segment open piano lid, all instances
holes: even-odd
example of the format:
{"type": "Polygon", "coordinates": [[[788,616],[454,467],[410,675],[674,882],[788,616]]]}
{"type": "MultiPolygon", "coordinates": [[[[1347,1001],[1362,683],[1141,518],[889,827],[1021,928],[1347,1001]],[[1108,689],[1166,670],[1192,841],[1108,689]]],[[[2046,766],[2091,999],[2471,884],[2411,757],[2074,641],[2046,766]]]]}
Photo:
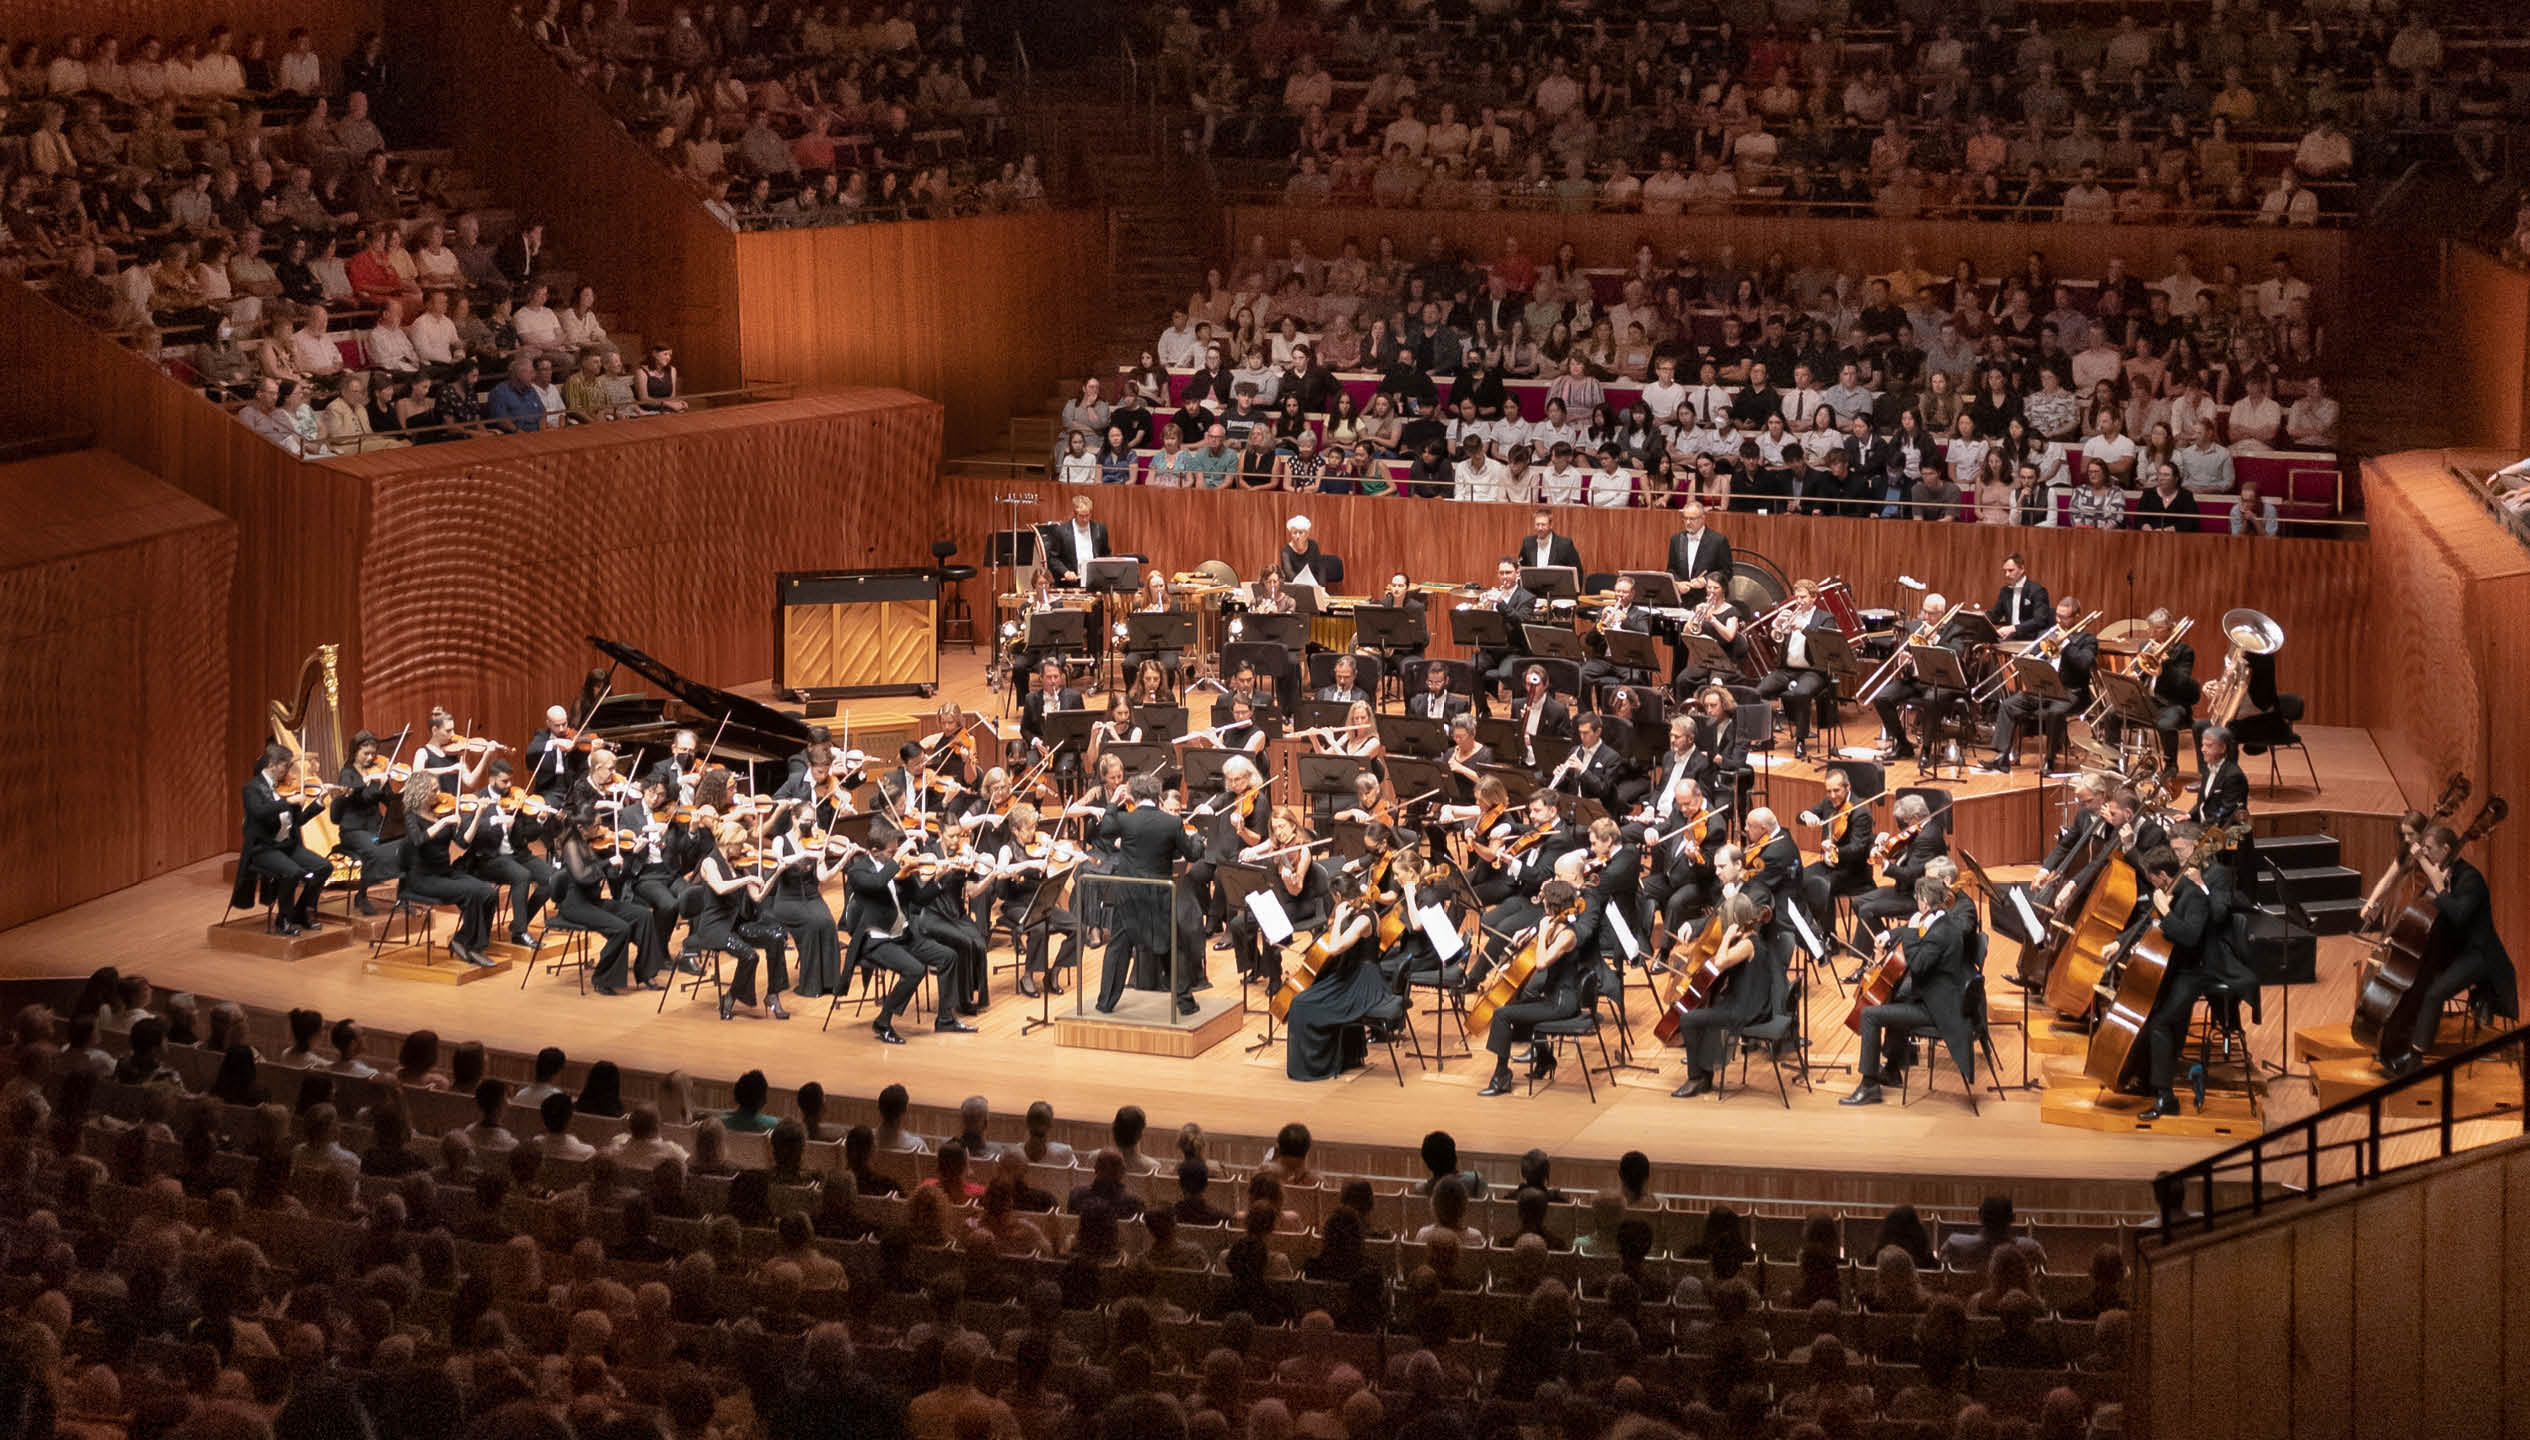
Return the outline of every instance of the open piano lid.
{"type": "MultiPolygon", "coordinates": [[[[727,719],[727,730],[720,738],[719,752],[757,755],[770,759],[785,759],[810,744],[808,722],[766,704],[691,680],[637,648],[592,635],[588,642],[612,662],[631,670],[694,713],[691,722],[681,721],[669,728],[693,728],[709,734],[727,719]]],[[[594,728],[611,738],[629,738],[610,734],[616,728],[600,724],[594,728]]],[[[626,731],[652,729],[657,726],[625,727],[626,731]]]]}

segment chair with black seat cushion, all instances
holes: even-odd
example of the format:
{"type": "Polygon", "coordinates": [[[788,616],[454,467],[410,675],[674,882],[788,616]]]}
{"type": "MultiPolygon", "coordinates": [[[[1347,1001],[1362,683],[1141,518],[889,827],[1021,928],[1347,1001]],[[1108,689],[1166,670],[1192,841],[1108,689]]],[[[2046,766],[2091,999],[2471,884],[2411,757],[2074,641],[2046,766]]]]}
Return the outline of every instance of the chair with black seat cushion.
{"type": "Polygon", "coordinates": [[[1305,658],[1306,686],[1310,697],[1333,682],[1334,664],[1340,659],[1350,658],[1355,664],[1357,687],[1371,696],[1376,710],[1386,667],[1378,655],[1323,650],[1309,653],[1305,658]]]}
{"type": "MultiPolygon", "coordinates": [[[[1566,1044],[1572,1046],[1574,1064],[1584,1076],[1586,1092],[1592,1103],[1596,1104],[1595,1081],[1583,1045],[1584,1039],[1595,1040],[1600,1052],[1600,1069],[1613,1069],[1614,1061],[1607,1047],[1599,1004],[1602,971],[1594,967],[1582,977],[1581,1009],[1574,1015],[1563,1019],[1539,1022],[1531,1030],[1533,1044],[1547,1044],[1550,1054],[1558,1053],[1566,1044]]],[[[1534,1095],[1535,1081],[1533,1072],[1527,1090],[1534,1095]]]]}
{"type": "Polygon", "coordinates": [[[955,541],[941,540],[932,543],[931,552],[935,560],[935,579],[943,591],[939,611],[939,643],[943,648],[951,643],[961,644],[972,654],[977,645],[972,614],[963,596],[962,584],[980,573],[973,565],[948,563],[959,549],[955,541]]]}
{"type": "MultiPolygon", "coordinates": [[[[1972,1037],[1990,1073],[1999,1073],[1999,1059],[1991,1038],[1986,1000],[1985,964],[1989,937],[1981,923],[1971,937],[1971,976],[1961,1000],[1970,1025],[1972,1037]]],[[[1941,1066],[1949,1057],[1940,1029],[1929,1024],[1913,1028],[1905,1037],[1906,1043],[1916,1049],[1926,1081],[1923,1094],[1928,1097],[1937,1090],[1941,1066]]],[[[1901,1108],[1914,1102],[1911,1081],[1918,1067],[1910,1064],[1902,1072],[1901,1108]]],[[[1974,1116],[1980,1111],[1974,1078],[1963,1076],[1963,1091],[1974,1116]]]]}
{"type": "Polygon", "coordinates": [[[539,968],[540,961],[546,974],[559,974],[567,968],[574,972],[580,994],[585,995],[592,961],[593,931],[555,916],[549,911],[541,926],[535,955],[522,968],[521,991],[525,990],[529,980],[539,968]],[[549,943],[557,936],[563,937],[563,944],[554,948],[549,943]]]}
{"type": "Polygon", "coordinates": [[[2237,719],[2231,727],[2235,746],[2245,757],[2266,754],[2270,762],[2269,791],[2280,789],[2280,752],[2288,748],[2300,752],[2315,792],[2320,786],[2311,754],[2295,726],[2307,711],[2304,696],[2275,689],[2273,655],[2248,655],[2248,704],[2258,712],[2237,719]]]}

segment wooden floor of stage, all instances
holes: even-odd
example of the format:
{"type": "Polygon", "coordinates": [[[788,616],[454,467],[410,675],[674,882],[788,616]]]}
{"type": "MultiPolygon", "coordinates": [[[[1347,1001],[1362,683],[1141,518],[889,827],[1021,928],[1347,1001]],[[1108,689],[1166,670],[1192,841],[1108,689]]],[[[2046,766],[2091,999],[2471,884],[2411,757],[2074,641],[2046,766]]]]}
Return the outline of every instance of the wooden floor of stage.
{"type": "MultiPolygon", "coordinates": [[[[1100,1116],[1125,1103],[1141,1104],[1159,1127],[1197,1119],[1209,1130],[1261,1135],[1300,1117],[1326,1142],[1411,1146],[1428,1128],[1447,1127],[1469,1149],[1515,1153],[1532,1146],[1600,1161],[1639,1147],[1661,1160],[1746,1175],[1747,1195],[1764,1196],[1765,1171],[1803,1170],[1805,1194],[1835,1188],[1829,1176],[2023,1179],[2062,1207],[2146,1209],[2149,1177],[2220,1147],[2215,1142],[2100,1133],[2040,1123],[2037,1093],[1981,1094],[1982,1114],[1972,1116],[1952,1071],[1932,1097],[1858,1110],[1836,1105],[1851,1076],[1828,1076],[1783,1107],[1762,1064],[1724,1100],[1672,1101],[1682,1070],[1674,1055],[1651,1043],[1643,991],[1633,992],[1642,1035],[1636,1054],[1659,1070],[1624,1074],[1593,1103],[1569,1062],[1554,1085],[1534,1097],[1477,1098],[1488,1068],[1481,1057],[1424,1073],[1407,1054],[1400,1086],[1384,1061],[1331,1083],[1288,1081],[1279,1047],[1248,1055],[1243,1036],[1190,1061],[1059,1048],[1051,1032],[1019,1033],[1037,1007],[1012,993],[1005,973],[975,1036],[939,1036],[908,1026],[909,1045],[883,1048],[846,1012],[822,1035],[823,1002],[787,1023],[718,1020],[708,1003],[577,996],[567,979],[536,978],[523,996],[515,978],[462,987],[416,985],[364,975],[361,945],[288,965],[212,950],[203,937],[227,898],[220,861],[213,860],[0,934],[0,975],[81,975],[101,963],[142,970],[162,988],[188,988],[275,1009],[304,1005],[397,1032],[423,1026],[520,1052],[558,1043],[572,1054],[725,1079],[759,1066],[783,1089],[816,1078],[837,1094],[868,1096],[888,1082],[903,1082],[921,1104],[948,1104],[979,1090],[1004,1112],[1047,1098],[1064,1116],[1100,1116]]],[[[2328,787],[2324,796],[2258,794],[2255,805],[2385,812],[2403,803],[2363,732],[2313,731],[2310,742],[2328,787]]],[[[2354,943],[2322,940],[2318,983],[2293,988],[2293,1021],[2300,1026],[2344,1018],[2352,1008],[2354,943]]],[[[1849,1003],[1822,980],[1809,1011],[1817,1061],[1850,1060],[1853,1037],[1841,1024],[1849,1003]]],[[[945,697],[998,714],[977,662],[948,656],[945,697]]],[[[2311,1086],[2288,1080],[2269,1087],[2269,1117],[2287,1120],[2314,1108],[2311,1086]]],[[[2256,1054],[2278,1060],[2288,1040],[2278,1002],[2252,1036],[2256,1054]]],[[[2020,1080],[2017,1034],[1997,1027],[2007,1083],[2020,1080]]],[[[914,699],[855,706],[861,717],[927,707],[914,699]]],[[[2011,945],[1998,940],[1989,966],[2008,974],[2011,945]]],[[[1216,985],[1233,975],[1227,952],[1210,957],[1216,985]]],[[[1969,787],[2004,786],[2002,778],[1976,776],[1969,787]]]]}

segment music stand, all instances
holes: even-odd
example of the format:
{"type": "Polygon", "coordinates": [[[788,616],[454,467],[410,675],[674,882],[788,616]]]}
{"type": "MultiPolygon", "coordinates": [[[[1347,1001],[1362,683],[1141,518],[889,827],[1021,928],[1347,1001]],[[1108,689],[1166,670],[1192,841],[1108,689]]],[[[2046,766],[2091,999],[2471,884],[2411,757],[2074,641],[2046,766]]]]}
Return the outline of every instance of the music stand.
{"type": "Polygon", "coordinates": [[[1681,634],[1679,641],[1684,656],[1681,669],[1691,669],[1708,674],[1736,673],[1738,665],[1710,635],[1698,634],[1681,634]]]}
{"type": "Polygon", "coordinates": [[[1391,756],[1387,760],[1388,778],[1400,804],[1429,795],[1429,803],[1454,803],[1456,777],[1443,765],[1430,760],[1391,756]]]}
{"type": "Polygon", "coordinates": [[[1839,695],[1849,691],[1849,681],[1863,670],[1862,663],[1841,631],[1830,629],[1813,629],[1807,633],[1805,647],[1811,667],[1829,674],[1837,683],[1839,695]]]}
{"type": "Polygon", "coordinates": [[[1575,741],[1541,731],[1534,743],[1535,764],[1538,769],[1549,771],[1558,766],[1578,747],[1575,741]]]}
{"type": "Polygon", "coordinates": [[[1467,608],[1450,610],[1450,634],[1454,644],[1472,650],[1509,651],[1512,647],[1508,624],[1501,611],[1489,608],[1467,608]]]}
{"type": "MultiPolygon", "coordinates": [[[[1058,907],[1058,896],[1073,878],[1074,866],[1059,873],[1042,876],[1011,924],[1014,946],[1014,959],[1025,974],[1027,933],[1041,913],[1058,907]]],[[[1040,990],[1040,1015],[1023,1018],[1022,1037],[1053,1025],[1050,1011],[1054,980],[1060,968],[1060,951],[1055,950],[1053,936],[1058,927],[1050,923],[1047,927],[1048,969],[1040,990]]],[[[1068,928],[1076,989],[1080,983],[1085,959],[1084,924],[1076,914],[1068,928]]]]}
{"type": "Polygon", "coordinates": [[[1188,732],[1190,723],[1187,706],[1149,704],[1131,706],[1132,723],[1141,730],[1148,745],[1163,746],[1188,732]]]}
{"type": "Polygon", "coordinates": [[[1284,593],[1293,599],[1295,607],[1292,615],[1304,619],[1324,612],[1324,593],[1321,587],[1285,582],[1284,593]]]}
{"type": "Polygon", "coordinates": [[[1179,758],[1186,792],[1189,796],[1200,793],[1208,796],[1226,790],[1222,772],[1228,758],[1243,755],[1256,765],[1261,778],[1269,787],[1273,778],[1263,753],[1226,750],[1209,746],[1181,746],[1179,758]]]}
{"type": "Polygon", "coordinates": [[[1082,577],[1083,588],[1093,593],[1134,593],[1138,588],[1141,557],[1128,555],[1095,557],[1086,563],[1082,577]]]}
{"type": "Polygon", "coordinates": [[[1362,605],[1354,609],[1355,641],[1357,648],[1382,652],[1407,651],[1427,647],[1430,639],[1425,611],[1421,607],[1362,605]]]}
{"type": "MultiPolygon", "coordinates": [[[[1041,546],[1041,536],[1033,526],[1010,530],[993,531],[988,537],[987,556],[989,565],[1016,570],[1033,569],[1037,563],[1041,546]]],[[[1024,583],[1019,587],[1023,590],[1029,587],[1024,583]]]]}
{"type": "Polygon", "coordinates": [[[1929,644],[1916,644],[1908,647],[1912,660],[1914,674],[1919,686],[1929,689],[1968,690],[1970,686],[1963,672],[1958,654],[1945,646],[1929,644]]]}
{"type": "Polygon", "coordinates": [[[1485,716],[1476,718],[1475,727],[1479,742],[1492,750],[1498,760],[1516,756],[1526,751],[1526,737],[1520,723],[1506,716],[1485,716]]]}
{"type": "Polygon", "coordinates": [[[1589,658],[1580,636],[1569,628],[1527,622],[1522,627],[1521,637],[1528,655],[1534,658],[1561,659],[1579,664],[1589,658]]]}
{"type": "Polygon", "coordinates": [[[1618,579],[1630,579],[1634,582],[1637,603],[1662,608],[1679,608],[1683,606],[1676,578],[1664,570],[1625,570],[1618,572],[1618,579]]]}
{"type": "Polygon", "coordinates": [[[1519,570],[1521,587],[1544,600],[1562,599],[1569,600],[1576,599],[1580,593],[1578,571],[1571,566],[1523,566],[1519,570]]]}
{"type": "Polygon", "coordinates": [[[1645,633],[1621,629],[1600,631],[1607,644],[1609,662],[1620,667],[1650,675],[1659,674],[1661,648],[1652,635],[1645,633]]]}
{"type": "Polygon", "coordinates": [[[1049,749],[1066,750],[1077,758],[1085,753],[1091,729],[1104,713],[1085,707],[1067,709],[1049,709],[1041,712],[1043,733],[1042,738],[1049,749]]]}
{"type": "Polygon", "coordinates": [[[2147,730],[2157,731],[2158,714],[2151,692],[2151,678],[2134,675],[2101,667],[2094,670],[2092,680],[2096,694],[2107,701],[2111,712],[2131,725],[2138,725],[2147,730]]]}
{"type": "Polygon", "coordinates": [[[1130,612],[1126,618],[1126,653],[1144,655],[1171,650],[1178,651],[1181,655],[1193,649],[1195,641],[1195,615],[1185,611],[1130,612]]]}
{"type": "Polygon", "coordinates": [[[1088,613],[1076,610],[1050,610],[1034,613],[1028,617],[1024,640],[1026,649],[1039,653],[1051,652],[1063,656],[1088,654],[1088,613]]]}
{"type": "Polygon", "coordinates": [[[1102,755],[1115,755],[1124,767],[1128,778],[1145,774],[1165,775],[1174,765],[1173,747],[1163,744],[1138,743],[1134,744],[1116,743],[1102,747],[1102,755]]]}
{"type": "Polygon", "coordinates": [[[1401,757],[1433,757],[1445,754],[1450,747],[1448,727],[1441,722],[1408,715],[1383,715],[1376,716],[1375,726],[1392,766],[1401,757]]]}
{"type": "MultiPolygon", "coordinates": [[[[2045,933],[2044,923],[2030,907],[2028,886],[2020,885],[2007,889],[1996,884],[1976,858],[1962,846],[1957,850],[1965,888],[1983,891],[1987,904],[1986,920],[1990,928],[2001,929],[1995,922],[1996,913],[2010,907],[2015,924],[2028,928],[2034,920],[2038,933],[2045,933]]],[[[2023,1080],[2015,1087],[2006,1087],[1999,1082],[1999,1077],[1989,1080],[1987,1087],[1990,1093],[2000,1096],[2008,1094],[2010,1089],[2041,1091],[2047,1087],[2032,1076],[2029,1061],[2029,1016],[2025,1005],[2022,1018],[2014,1023],[2021,1034],[2020,1065],[2023,1080]]],[[[1991,1023],[1989,1018],[1987,1039],[1989,1046],[1991,1023]]]]}
{"type": "Polygon", "coordinates": [[[1371,765],[1359,757],[1305,753],[1296,757],[1298,788],[1303,795],[1324,795],[1347,799],[1353,796],[1357,777],[1365,773],[1376,773],[1371,765]]]}
{"type": "Polygon", "coordinates": [[[1243,623],[1240,639],[1242,643],[1279,645],[1287,650],[1298,650],[1306,639],[1307,619],[1297,614],[1276,614],[1260,615],[1251,613],[1238,617],[1243,623]]]}
{"type": "Polygon", "coordinates": [[[1525,805],[1530,797],[1542,787],[1533,774],[1523,767],[1499,763],[1476,767],[1480,773],[1494,777],[1503,783],[1508,803],[1516,806],[1525,805]]]}
{"type": "MultiPolygon", "coordinates": [[[[1219,887],[1225,912],[1234,917],[1245,915],[1253,922],[1254,917],[1247,904],[1248,896],[1273,886],[1273,875],[1269,866],[1231,860],[1217,866],[1214,875],[1215,883],[1219,887]]],[[[1269,1005],[1265,1034],[1246,1048],[1249,1053],[1269,1047],[1275,1042],[1275,1020],[1269,1005]]],[[[1260,925],[1258,945],[1261,952],[1270,950],[1279,959],[1282,947],[1265,938],[1260,925]]]]}
{"type": "Polygon", "coordinates": [[[1294,729],[1340,729],[1346,727],[1352,702],[1303,699],[1296,708],[1294,729]]]}
{"type": "Polygon", "coordinates": [[[2070,704],[2074,697],[2064,685],[2059,671],[2040,657],[2018,654],[2010,659],[2009,663],[2021,693],[2034,695],[2038,700],[2070,704]]]}

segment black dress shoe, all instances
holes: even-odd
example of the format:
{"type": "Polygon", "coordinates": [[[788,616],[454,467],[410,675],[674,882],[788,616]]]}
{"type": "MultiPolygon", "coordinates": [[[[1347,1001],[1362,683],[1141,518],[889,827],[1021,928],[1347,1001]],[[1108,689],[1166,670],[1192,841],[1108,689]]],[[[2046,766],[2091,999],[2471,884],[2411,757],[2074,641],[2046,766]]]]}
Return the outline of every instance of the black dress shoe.
{"type": "Polygon", "coordinates": [[[1177,1014],[1190,1016],[1197,1013],[1200,1007],[1191,995],[1182,994],[1176,997],[1175,1006],[1177,1014]]]}
{"type": "Polygon", "coordinates": [[[1691,1074],[1688,1080],[1672,1091],[1673,1098],[1690,1099],[1712,1091],[1714,1087],[1712,1079],[1708,1076],[1701,1074],[1691,1074]]]}
{"type": "Polygon", "coordinates": [[[785,1021],[792,1018],[790,1014],[781,1004],[778,997],[769,997],[767,1004],[769,1017],[774,1020],[785,1021]]]}
{"type": "Polygon", "coordinates": [[[724,1021],[728,1021],[734,1018],[734,998],[725,993],[720,997],[718,1006],[720,1018],[724,1021]]]}
{"type": "Polygon", "coordinates": [[[1793,756],[1797,762],[1806,762],[1809,758],[1808,742],[1806,738],[1796,738],[1793,745],[1793,756]]]}
{"type": "Polygon", "coordinates": [[[612,998],[621,996],[626,993],[622,988],[600,984],[592,984],[591,989],[598,995],[612,998]]]}
{"type": "Polygon", "coordinates": [[[1110,1015],[1114,1014],[1117,1008],[1116,1004],[1110,1002],[1100,1001],[1094,1007],[1097,1013],[1110,1015]]]}
{"type": "Polygon", "coordinates": [[[939,1033],[976,1033],[976,1027],[967,1024],[953,1015],[942,1015],[935,1023],[935,1031],[939,1033]]]}
{"type": "Polygon", "coordinates": [[[2421,1067],[2422,1057],[2418,1052],[2410,1051],[2384,1063],[2382,1067],[2386,1074],[2393,1078],[2402,1077],[2421,1067]]]}
{"type": "Polygon", "coordinates": [[[2009,773],[2014,767],[2012,760],[1997,756],[1978,761],[1975,768],[1988,773],[2009,773]]]}
{"type": "Polygon", "coordinates": [[[1478,1092],[1480,1098],[1496,1097],[1510,1093],[1515,1087],[1515,1079],[1508,1070],[1496,1072],[1485,1087],[1478,1092]]]}
{"type": "Polygon", "coordinates": [[[1023,975],[1017,983],[1017,992],[1024,998],[1039,998],[1043,992],[1034,976],[1023,975]]]}
{"type": "Polygon", "coordinates": [[[510,943],[533,952],[540,948],[542,938],[519,932],[511,934],[510,943]]]}
{"type": "Polygon", "coordinates": [[[2153,1105],[2139,1114],[2138,1119],[2146,1122],[2178,1115],[2180,1111],[2179,1101],[2174,1093],[2165,1091],[2158,1096],[2153,1105]]]}
{"type": "Polygon", "coordinates": [[[356,897],[354,907],[357,914],[367,917],[373,917],[381,913],[378,907],[365,893],[356,897]]]}
{"type": "Polygon", "coordinates": [[[1848,1095],[1839,1100],[1839,1104],[1845,1106],[1861,1106],[1885,1103],[1880,1084],[1870,1080],[1866,1080],[1848,1095]]]}
{"type": "Polygon", "coordinates": [[[980,1013],[982,1007],[972,1001],[962,1001],[955,1008],[957,1015],[965,1017],[971,1017],[980,1013]]]}
{"type": "Polygon", "coordinates": [[[894,1045],[903,1045],[908,1043],[889,1022],[881,1021],[873,1024],[873,1032],[876,1039],[883,1044],[894,1045]]]}
{"type": "Polygon", "coordinates": [[[1529,1073],[1531,1080],[1541,1080],[1552,1075],[1557,1067],[1557,1062],[1551,1050],[1539,1054],[1532,1063],[1529,1073]]]}
{"type": "Polygon", "coordinates": [[[288,918],[277,916],[268,924],[268,933],[276,936],[287,937],[294,937],[302,933],[302,929],[288,918]]]}
{"type": "Polygon", "coordinates": [[[488,969],[497,968],[501,962],[480,951],[468,950],[463,958],[471,965],[477,968],[488,969]]]}
{"type": "Polygon", "coordinates": [[[677,961],[676,968],[679,972],[689,976],[700,977],[705,973],[699,958],[691,956],[683,956],[677,961]]]}
{"type": "Polygon", "coordinates": [[[1055,975],[1049,973],[1044,982],[1044,990],[1047,995],[1058,997],[1066,992],[1055,975]]]}

